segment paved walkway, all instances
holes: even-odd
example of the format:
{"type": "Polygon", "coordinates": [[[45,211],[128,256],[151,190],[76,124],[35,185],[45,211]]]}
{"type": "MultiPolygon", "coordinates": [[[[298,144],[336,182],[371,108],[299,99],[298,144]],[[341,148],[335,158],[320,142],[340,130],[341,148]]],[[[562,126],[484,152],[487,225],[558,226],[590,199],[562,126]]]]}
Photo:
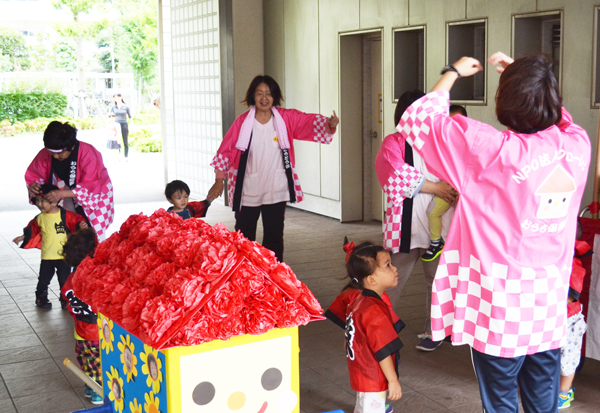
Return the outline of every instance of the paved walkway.
{"type": "MultiPolygon", "coordinates": [[[[92,406],[84,396],[83,384],[62,366],[65,356],[75,360],[72,318],[58,306],[58,283],[54,279],[51,286],[55,307],[49,311],[38,309],[34,304],[34,294],[40,259],[39,251],[19,250],[11,241],[37,212],[36,208],[28,205],[22,176],[27,165],[41,146],[41,137],[0,139],[3,154],[0,169],[7,176],[15,178],[2,193],[0,219],[0,413],[63,413],[92,406]]],[[[405,345],[401,352],[400,379],[403,389],[402,400],[392,403],[396,412],[481,412],[478,389],[471,364],[468,346],[454,347],[446,343],[432,353],[417,352],[414,347],[424,322],[425,286],[421,277],[422,269],[418,265],[403,292],[403,301],[397,312],[408,326],[400,335],[405,345]]],[[[340,246],[345,235],[356,241],[370,239],[376,242],[381,238],[380,223],[341,224],[336,220],[288,208],[286,219],[286,261],[326,308],[344,286],[344,253],[340,246]]],[[[306,413],[316,413],[339,409],[349,413],[353,411],[354,393],[350,387],[343,347],[343,335],[340,329],[328,321],[319,321],[300,328],[300,352],[301,410],[306,413]]],[[[113,232],[132,213],[151,213],[158,208],[168,206],[162,194],[164,187],[162,157],[156,154],[140,154],[132,153],[130,162],[106,161],[116,189],[116,222],[112,228],[113,232]]],[[[568,412],[600,412],[600,362],[588,358],[584,369],[575,377],[576,399],[568,412]]],[[[216,203],[209,210],[207,223],[222,222],[233,229],[233,213],[227,208],[216,203]]],[[[102,146],[104,138],[93,133],[81,134],[81,138],[102,146]]]]}

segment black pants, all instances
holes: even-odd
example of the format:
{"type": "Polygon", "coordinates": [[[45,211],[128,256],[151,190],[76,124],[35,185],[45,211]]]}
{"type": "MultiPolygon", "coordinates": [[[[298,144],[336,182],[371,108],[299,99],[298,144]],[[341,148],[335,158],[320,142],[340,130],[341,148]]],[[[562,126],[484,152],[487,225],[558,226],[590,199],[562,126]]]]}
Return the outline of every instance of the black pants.
{"type": "Polygon", "coordinates": [[[245,237],[252,241],[256,241],[256,231],[259,215],[262,214],[263,228],[263,240],[262,245],[266,248],[274,252],[279,261],[283,263],[283,257],[284,245],[283,241],[284,221],[286,202],[276,203],[277,204],[264,205],[257,207],[252,207],[242,206],[241,211],[235,213],[236,222],[234,230],[240,230],[245,237]]]}
{"type": "Polygon", "coordinates": [[[560,349],[551,350],[534,354],[510,358],[494,357],[472,349],[472,359],[479,385],[484,412],[489,413],[519,413],[518,387],[520,390],[521,402],[526,413],[556,413],[558,409],[558,395],[560,379],[560,349]]]}
{"type": "Polygon", "coordinates": [[[63,260],[42,260],[41,262],[38,283],[36,289],[36,297],[39,298],[48,294],[48,287],[56,271],[56,272],[61,290],[71,272],[71,267],[63,260]]]}
{"type": "Polygon", "coordinates": [[[128,123],[126,122],[117,122],[120,124],[121,128],[122,135],[124,147],[124,155],[127,159],[128,155],[129,146],[128,143],[128,136],[129,132],[128,127],[128,123]]]}

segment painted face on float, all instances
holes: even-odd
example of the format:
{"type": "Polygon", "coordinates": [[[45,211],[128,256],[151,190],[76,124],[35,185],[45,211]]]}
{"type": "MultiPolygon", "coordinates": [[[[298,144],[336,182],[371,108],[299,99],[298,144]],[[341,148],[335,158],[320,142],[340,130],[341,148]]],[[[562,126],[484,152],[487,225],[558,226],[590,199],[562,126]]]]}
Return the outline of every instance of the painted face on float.
{"type": "Polygon", "coordinates": [[[193,413],[213,412],[282,413],[291,413],[298,404],[298,396],[291,388],[292,369],[291,364],[291,337],[282,337],[275,339],[226,348],[182,357],[181,366],[182,411],[193,413]]]}

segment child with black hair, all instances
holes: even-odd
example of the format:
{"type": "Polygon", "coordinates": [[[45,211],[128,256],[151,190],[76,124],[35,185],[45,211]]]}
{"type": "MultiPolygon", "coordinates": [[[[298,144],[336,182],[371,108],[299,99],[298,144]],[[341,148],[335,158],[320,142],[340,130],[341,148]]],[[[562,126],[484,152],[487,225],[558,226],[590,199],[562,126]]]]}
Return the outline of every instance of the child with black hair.
{"type": "MultiPolygon", "coordinates": [[[[442,230],[442,215],[450,208],[451,204],[447,202],[442,198],[436,195],[433,199],[428,209],[428,216],[430,232],[430,245],[426,252],[422,255],[421,260],[429,262],[437,258],[441,254],[444,244],[441,234],[442,230]]],[[[449,113],[451,117],[458,115],[467,116],[467,111],[462,105],[450,105],[449,109],[449,113]]]]}
{"type": "MultiPolygon", "coordinates": [[[[41,262],[38,282],[36,290],[36,305],[41,308],[51,308],[52,304],[48,299],[48,287],[56,271],[60,287],[62,288],[70,272],[70,266],[64,262],[61,251],[68,235],[80,229],[87,228],[89,223],[80,215],[66,210],[58,206],[59,201],[51,201],[46,198],[47,194],[58,189],[54,184],[42,184],[34,202],[41,212],[26,227],[23,234],[13,239],[14,244],[22,243],[20,247],[25,249],[36,248],[41,249],[41,262]]],[[[62,308],[66,310],[66,303],[61,297],[60,301],[62,308]]]]}
{"type": "MultiPolygon", "coordinates": [[[[61,290],[61,296],[68,303],[67,307],[75,322],[76,357],[83,371],[95,381],[101,385],[102,379],[97,315],[90,306],[74,295],[72,280],[76,268],[87,256],[92,256],[97,244],[96,233],[90,228],[86,228],[68,236],[67,240],[62,250],[62,254],[66,263],[73,267],[73,271],[67,279],[61,290]]],[[[85,394],[93,404],[103,404],[103,398],[86,385],[85,394]]]]}
{"type": "MultiPolygon", "coordinates": [[[[392,265],[390,252],[380,246],[366,242],[354,248],[350,247],[346,267],[350,281],[338,299],[342,301],[351,301],[347,304],[345,320],[346,354],[347,355],[351,386],[358,393],[354,413],[384,413],[392,411],[386,408],[386,389],[388,392],[387,397],[391,400],[401,399],[402,392],[398,377],[399,350],[403,345],[397,334],[405,325],[393,312],[388,304],[389,298],[385,300],[386,295],[384,291],[397,285],[398,279],[396,268],[392,265]],[[349,300],[354,293],[352,289],[361,290],[353,300],[349,300]]],[[[329,315],[334,311],[328,311],[329,315]]]]}
{"type": "Polygon", "coordinates": [[[189,202],[190,189],[186,183],[180,180],[175,180],[166,185],[165,194],[167,199],[173,206],[168,209],[167,212],[174,212],[185,220],[191,218],[201,218],[206,216],[206,212],[214,198],[209,197],[203,201],[197,202],[189,202]]]}

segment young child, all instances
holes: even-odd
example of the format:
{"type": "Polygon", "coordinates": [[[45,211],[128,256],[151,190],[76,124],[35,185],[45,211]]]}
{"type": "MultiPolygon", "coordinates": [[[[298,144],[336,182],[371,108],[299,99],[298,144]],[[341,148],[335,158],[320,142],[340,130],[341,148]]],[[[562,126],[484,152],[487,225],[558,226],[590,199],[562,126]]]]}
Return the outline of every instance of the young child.
{"type": "MultiPolygon", "coordinates": [[[[97,244],[97,238],[95,232],[90,227],[69,235],[62,251],[65,261],[74,268],[61,290],[61,295],[67,303],[67,307],[75,322],[76,356],[82,370],[96,382],[102,385],[102,378],[97,315],[90,306],[75,296],[72,285],[72,280],[75,269],[88,255],[92,256],[97,244]]],[[[91,399],[92,404],[103,404],[103,398],[86,385],[85,396],[91,399]]]]}
{"type": "Polygon", "coordinates": [[[574,401],[574,389],[572,386],[576,370],[580,362],[582,342],[583,336],[586,331],[587,327],[582,310],[582,306],[579,299],[583,286],[583,282],[586,272],[579,258],[588,255],[592,253],[590,246],[585,241],[576,241],[575,248],[575,255],[570,282],[568,302],[567,339],[565,344],[561,349],[561,369],[560,388],[558,398],[558,408],[562,409],[570,407],[572,399],[574,401]]]}
{"type": "MultiPolygon", "coordinates": [[[[430,205],[431,210],[428,214],[430,233],[430,245],[428,249],[421,257],[422,260],[427,262],[432,261],[438,257],[441,253],[444,245],[444,243],[441,237],[442,225],[441,216],[449,209],[450,204],[436,195],[433,199],[430,205]]],[[[461,115],[466,117],[467,115],[466,109],[462,106],[458,105],[451,105],[449,109],[450,116],[461,115]]]]}
{"type": "Polygon", "coordinates": [[[120,124],[116,122],[115,114],[112,113],[108,115],[108,131],[107,148],[116,154],[117,158],[120,151],[121,145],[118,141],[121,135],[121,128],[120,124]]]}
{"type": "MultiPolygon", "coordinates": [[[[397,364],[399,360],[399,350],[403,345],[398,336],[398,332],[404,325],[384,301],[384,291],[397,285],[398,279],[396,268],[392,265],[390,253],[382,247],[366,242],[355,248],[350,254],[346,266],[350,282],[340,296],[348,296],[351,289],[361,290],[359,294],[347,305],[345,319],[346,350],[351,386],[358,393],[354,413],[386,413],[386,389],[390,400],[399,400],[402,394],[397,372],[397,364]]],[[[340,301],[346,300],[342,297],[340,301]]]]}
{"type": "MultiPolygon", "coordinates": [[[[43,196],[58,188],[51,184],[45,184],[41,186],[40,194],[36,196],[35,202],[41,213],[31,220],[24,230],[24,234],[12,240],[17,244],[23,242],[20,247],[25,249],[36,248],[41,249],[41,262],[36,294],[36,305],[41,308],[51,308],[52,304],[48,299],[48,287],[56,271],[60,287],[62,288],[70,272],[70,266],[64,262],[61,252],[68,235],[78,230],[89,227],[86,221],[81,215],[66,210],[58,206],[58,202],[50,202],[43,196]]],[[[62,308],[66,310],[66,303],[61,297],[60,301],[62,308]]]]}
{"type": "Polygon", "coordinates": [[[179,180],[175,180],[166,185],[165,194],[167,199],[173,206],[168,209],[167,212],[173,212],[182,217],[182,219],[197,218],[201,218],[206,216],[206,212],[210,205],[213,199],[208,198],[203,201],[197,202],[189,202],[190,189],[187,184],[179,180]]]}

